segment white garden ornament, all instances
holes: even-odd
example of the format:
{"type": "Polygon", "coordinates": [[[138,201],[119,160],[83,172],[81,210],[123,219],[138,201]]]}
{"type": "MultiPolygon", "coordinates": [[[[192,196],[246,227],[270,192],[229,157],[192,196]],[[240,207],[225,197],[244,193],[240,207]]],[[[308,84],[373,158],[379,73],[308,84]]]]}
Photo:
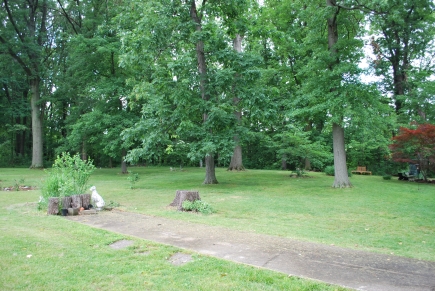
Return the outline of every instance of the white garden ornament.
{"type": "Polygon", "coordinates": [[[96,210],[100,210],[105,206],[105,202],[101,196],[98,193],[95,186],[92,186],[90,189],[91,192],[92,190],[91,200],[92,200],[94,205],[96,206],[96,210]]]}

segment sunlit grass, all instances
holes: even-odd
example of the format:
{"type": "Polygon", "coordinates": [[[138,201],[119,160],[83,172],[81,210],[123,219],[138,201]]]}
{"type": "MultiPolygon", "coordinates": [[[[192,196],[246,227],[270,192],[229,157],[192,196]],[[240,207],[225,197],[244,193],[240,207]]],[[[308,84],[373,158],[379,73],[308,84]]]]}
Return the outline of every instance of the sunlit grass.
{"type": "Polygon", "coordinates": [[[168,260],[176,252],[190,253],[173,247],[160,245],[155,243],[82,225],[58,216],[48,216],[43,212],[36,210],[36,203],[14,203],[35,199],[37,192],[0,192],[0,273],[0,290],[30,290],[34,291],[67,290],[223,290],[331,290],[343,291],[347,289],[314,281],[293,277],[280,273],[235,263],[197,254],[192,254],[193,261],[181,266],[172,265],[168,260]],[[112,249],[109,244],[122,239],[133,240],[133,245],[121,250],[112,249]]]}
{"type": "Polygon", "coordinates": [[[180,250],[173,247],[165,246],[85,226],[54,216],[47,216],[35,212],[34,205],[16,206],[0,209],[2,235],[0,239],[0,286],[1,290],[175,290],[344,290],[346,289],[297,278],[274,272],[203,256],[193,254],[193,261],[181,266],[174,266],[167,261],[169,257],[180,250]],[[129,239],[134,241],[133,245],[123,250],[114,250],[108,245],[120,239],[129,239]]]}
{"type": "MultiPolygon", "coordinates": [[[[355,187],[348,189],[332,189],[333,178],[320,173],[310,173],[308,178],[299,178],[289,177],[289,172],[265,170],[250,170],[243,172],[228,172],[224,169],[216,168],[219,185],[203,185],[204,169],[196,168],[187,168],[183,171],[170,171],[168,167],[134,167],[129,170],[139,174],[140,179],[135,185],[135,189],[131,189],[127,176],[119,173],[119,169],[98,169],[91,177],[90,183],[96,186],[98,191],[107,202],[111,200],[121,204],[121,208],[125,210],[212,225],[216,225],[248,231],[371,251],[435,261],[435,185],[394,180],[384,180],[378,176],[363,176],[355,175],[350,179],[355,187]],[[183,189],[198,190],[202,199],[211,205],[217,212],[211,215],[196,215],[174,211],[166,206],[174,199],[176,190],[183,189]]],[[[18,169],[8,176],[1,175],[11,181],[15,177],[26,176],[25,180],[40,182],[44,172],[37,172],[28,177],[30,170],[18,169]]],[[[35,201],[39,195],[35,192],[31,201],[35,201]]]]}

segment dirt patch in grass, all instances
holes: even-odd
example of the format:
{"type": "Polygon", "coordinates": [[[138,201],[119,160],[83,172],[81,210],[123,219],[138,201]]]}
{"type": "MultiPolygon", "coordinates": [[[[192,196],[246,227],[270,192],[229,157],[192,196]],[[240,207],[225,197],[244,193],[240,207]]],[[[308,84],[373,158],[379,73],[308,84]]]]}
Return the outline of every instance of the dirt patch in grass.
{"type": "Polygon", "coordinates": [[[115,242],[111,244],[110,243],[110,247],[114,249],[123,249],[134,244],[134,241],[130,240],[120,240],[115,242]]]}
{"type": "Polygon", "coordinates": [[[173,265],[178,266],[183,265],[193,260],[191,255],[179,252],[177,253],[176,253],[169,258],[169,263],[170,261],[173,265]]]}

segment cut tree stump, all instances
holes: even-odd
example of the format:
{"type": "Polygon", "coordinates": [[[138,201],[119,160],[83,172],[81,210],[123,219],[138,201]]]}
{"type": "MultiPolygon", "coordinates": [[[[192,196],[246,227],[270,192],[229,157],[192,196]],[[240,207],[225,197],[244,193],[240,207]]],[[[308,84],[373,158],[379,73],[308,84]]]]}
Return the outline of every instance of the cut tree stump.
{"type": "Polygon", "coordinates": [[[198,200],[200,200],[199,192],[198,191],[182,190],[177,190],[176,193],[176,195],[173,201],[169,206],[176,206],[177,208],[177,210],[181,211],[183,210],[182,205],[183,201],[187,200],[192,202],[198,200]]]}
{"type": "Polygon", "coordinates": [[[82,207],[82,202],[81,195],[72,195],[71,198],[72,199],[71,203],[71,207],[74,208],[78,208],[82,207]]]}
{"type": "Polygon", "coordinates": [[[49,198],[49,200],[47,214],[50,215],[57,215],[59,212],[59,198],[57,197],[53,197],[49,198]]]}
{"type": "Polygon", "coordinates": [[[81,197],[82,207],[84,207],[84,209],[89,209],[89,205],[91,200],[91,194],[82,194],[80,195],[81,197]]]}
{"type": "Polygon", "coordinates": [[[62,208],[65,209],[71,208],[71,202],[72,200],[70,196],[65,196],[67,197],[62,197],[62,208]]]}

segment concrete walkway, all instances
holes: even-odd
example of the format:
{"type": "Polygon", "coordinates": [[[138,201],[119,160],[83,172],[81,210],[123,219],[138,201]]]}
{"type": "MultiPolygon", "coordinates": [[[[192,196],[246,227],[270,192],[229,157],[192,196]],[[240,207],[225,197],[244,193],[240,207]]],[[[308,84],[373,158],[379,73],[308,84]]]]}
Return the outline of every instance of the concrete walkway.
{"type": "Polygon", "coordinates": [[[160,243],[176,246],[219,258],[269,269],[292,275],[314,279],[329,283],[359,290],[406,291],[435,291],[435,262],[431,262],[348,249],[338,247],[299,241],[278,237],[232,230],[220,227],[216,227],[114,210],[110,212],[106,211],[93,215],[68,216],[68,219],[94,227],[99,228],[160,243]]]}

